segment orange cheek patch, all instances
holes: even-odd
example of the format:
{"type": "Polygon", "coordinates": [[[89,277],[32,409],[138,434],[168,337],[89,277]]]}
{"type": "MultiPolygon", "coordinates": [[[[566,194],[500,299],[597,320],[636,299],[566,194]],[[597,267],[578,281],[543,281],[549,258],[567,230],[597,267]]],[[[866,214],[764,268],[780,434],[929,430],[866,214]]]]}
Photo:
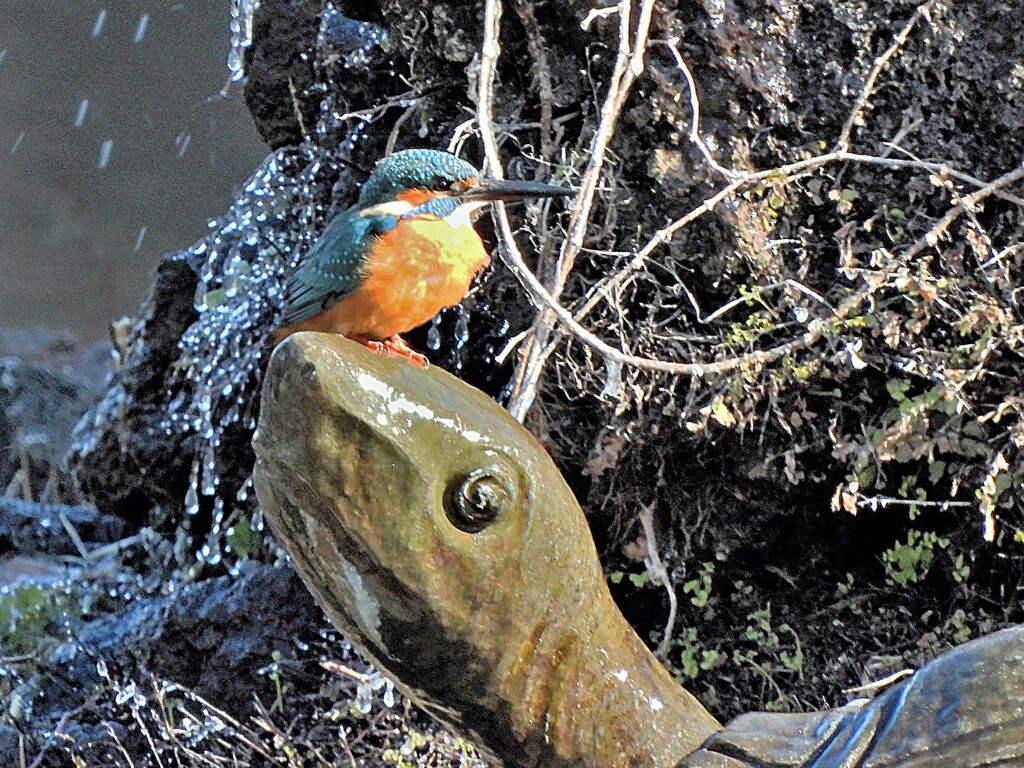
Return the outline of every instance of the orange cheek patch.
{"type": "Polygon", "coordinates": [[[396,197],[397,200],[408,203],[414,207],[421,205],[437,195],[435,193],[419,189],[411,189],[400,192],[396,197]]]}

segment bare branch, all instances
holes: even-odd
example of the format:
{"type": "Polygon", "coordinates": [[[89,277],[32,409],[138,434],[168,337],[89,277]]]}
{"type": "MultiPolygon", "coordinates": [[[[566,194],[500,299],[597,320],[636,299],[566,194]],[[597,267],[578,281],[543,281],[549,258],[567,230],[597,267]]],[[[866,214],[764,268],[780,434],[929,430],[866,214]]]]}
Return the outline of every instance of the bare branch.
{"type": "Polygon", "coordinates": [[[926,248],[934,246],[952,223],[962,215],[971,210],[981,201],[994,194],[1002,188],[1024,178],[1024,164],[1009,172],[984,187],[966,196],[940,219],[929,231],[904,253],[904,258],[910,258],[917,255],[926,248]]]}
{"type": "Polygon", "coordinates": [[[687,81],[692,115],[691,119],[689,135],[690,140],[700,151],[705,158],[709,166],[727,178],[734,178],[738,175],[736,171],[721,166],[714,157],[700,133],[699,127],[700,121],[700,105],[695,80],[686,62],[677,47],[678,39],[664,41],[676,61],[678,68],[682,73],[687,81]]]}
{"type": "MultiPolygon", "coordinates": [[[[632,0],[620,0],[618,5],[619,25],[619,45],[616,60],[598,125],[590,150],[590,159],[570,215],[568,232],[557,261],[550,295],[556,298],[560,295],[583,242],[605,158],[620,114],[634,81],[643,71],[650,24],[655,0],[643,0],[632,43],[630,39],[632,0]]],[[[527,343],[519,359],[509,409],[516,418],[523,419],[532,402],[544,365],[551,351],[548,341],[553,325],[549,313],[541,312],[534,322],[534,336],[527,343]]]]}
{"type": "Polygon", "coordinates": [[[869,73],[864,86],[842,130],[836,146],[837,150],[849,150],[852,130],[858,122],[863,120],[863,116],[868,107],[878,77],[894,54],[903,47],[911,32],[920,19],[929,15],[934,0],[929,0],[918,8],[887,50],[875,61],[869,73]]]}

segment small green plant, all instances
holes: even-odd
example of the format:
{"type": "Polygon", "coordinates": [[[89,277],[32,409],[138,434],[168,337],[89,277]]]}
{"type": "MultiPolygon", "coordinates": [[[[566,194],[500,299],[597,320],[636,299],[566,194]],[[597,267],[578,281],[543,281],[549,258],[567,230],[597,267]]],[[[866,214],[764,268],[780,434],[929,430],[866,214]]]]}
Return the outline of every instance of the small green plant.
{"type": "Polygon", "coordinates": [[[646,570],[641,572],[633,572],[615,571],[608,574],[608,579],[610,583],[617,585],[621,583],[624,578],[628,578],[629,582],[636,588],[642,588],[650,582],[651,576],[646,570]]]}
{"type": "Polygon", "coordinates": [[[248,519],[244,517],[226,531],[226,542],[231,551],[237,554],[239,558],[244,560],[249,558],[258,551],[262,543],[262,536],[253,529],[248,519]]]}
{"type": "Polygon", "coordinates": [[[405,740],[399,748],[395,749],[386,749],[381,754],[381,759],[386,762],[392,762],[399,768],[412,768],[416,763],[409,760],[417,750],[427,745],[427,737],[415,730],[410,730],[407,735],[405,740]]]}
{"type": "Polygon", "coordinates": [[[281,651],[277,650],[273,650],[271,654],[272,662],[266,669],[268,676],[274,684],[275,688],[275,702],[271,710],[284,711],[283,692],[281,677],[281,662],[283,658],[281,651]]]}
{"type": "Polygon", "coordinates": [[[693,605],[698,608],[706,606],[711,595],[712,589],[712,580],[715,570],[715,566],[713,562],[704,562],[701,567],[700,573],[694,579],[684,582],[683,587],[684,594],[692,594],[690,600],[693,605]]]}
{"type": "Polygon", "coordinates": [[[961,644],[970,639],[972,632],[966,621],[966,613],[961,609],[957,609],[951,618],[949,624],[952,629],[952,638],[955,643],[961,644]]]}
{"type": "Polygon", "coordinates": [[[6,654],[21,654],[39,648],[40,639],[48,635],[57,637],[57,629],[60,625],[76,620],[89,612],[94,596],[92,592],[83,590],[71,583],[38,584],[29,582],[21,582],[0,589],[0,646],[6,654]]]}
{"type": "Polygon", "coordinates": [[[946,549],[949,545],[949,540],[929,531],[922,532],[913,529],[908,531],[906,543],[898,542],[882,555],[887,579],[891,583],[903,586],[922,581],[927,575],[934,561],[936,549],[946,549]]]}
{"type": "Polygon", "coordinates": [[[854,577],[852,573],[847,572],[843,581],[839,582],[837,585],[837,594],[841,597],[847,597],[851,592],[854,585],[854,577]]]}
{"type": "Polygon", "coordinates": [[[677,681],[684,684],[688,681],[696,678],[701,671],[709,670],[718,664],[721,658],[719,651],[703,648],[700,642],[695,628],[689,628],[681,637],[673,638],[670,644],[671,651],[665,665],[677,681]]]}
{"type": "Polygon", "coordinates": [[[957,554],[953,559],[953,568],[951,572],[954,580],[959,584],[965,584],[970,575],[971,571],[970,565],[965,564],[964,554],[957,554]]]}
{"type": "Polygon", "coordinates": [[[739,666],[746,666],[755,671],[777,694],[776,699],[766,702],[765,707],[771,711],[789,711],[796,703],[784,692],[776,679],[776,673],[783,672],[794,674],[802,680],[803,675],[804,657],[799,636],[789,625],[784,623],[773,629],[771,622],[771,611],[769,607],[749,613],[745,636],[755,647],[747,650],[733,649],[732,661],[739,666]],[[780,633],[791,638],[791,644],[782,642],[780,633]]]}

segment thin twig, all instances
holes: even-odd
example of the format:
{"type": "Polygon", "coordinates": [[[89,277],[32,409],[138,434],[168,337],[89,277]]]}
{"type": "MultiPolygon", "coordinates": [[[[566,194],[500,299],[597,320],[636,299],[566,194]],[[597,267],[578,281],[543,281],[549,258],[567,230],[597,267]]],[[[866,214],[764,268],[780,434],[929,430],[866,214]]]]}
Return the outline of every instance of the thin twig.
{"type": "Polygon", "coordinates": [[[887,50],[876,59],[868,75],[861,93],[854,105],[841,132],[836,148],[840,150],[849,150],[852,130],[858,122],[863,120],[863,116],[868,107],[869,101],[874,91],[877,79],[891,58],[906,42],[911,32],[921,18],[927,17],[935,0],[929,0],[918,8],[887,50]]]}
{"type": "MultiPolygon", "coordinates": [[[[612,347],[583,326],[552,296],[524,262],[522,255],[515,244],[507,214],[499,207],[495,211],[502,237],[505,255],[517,276],[536,302],[547,308],[566,329],[579,340],[612,361],[642,369],[679,375],[702,376],[727,372],[747,366],[764,365],[801,349],[815,345],[823,336],[829,324],[821,320],[813,320],[804,334],[797,338],[767,350],[751,352],[743,355],[710,362],[692,363],[672,362],[629,354],[612,347]]],[[[833,321],[846,319],[856,308],[863,297],[855,295],[847,299],[835,312],[833,321]]]]}
{"type": "Polygon", "coordinates": [[[58,512],[59,519],[64,529],[77,549],[81,557],[90,562],[94,559],[67,515],[62,512],[58,512]]]}
{"type": "Polygon", "coordinates": [[[980,269],[984,270],[999,263],[1005,258],[1024,249],[1024,243],[1017,243],[1004,249],[987,261],[980,265],[980,269]]]}
{"type": "Polygon", "coordinates": [[[891,674],[884,678],[851,688],[843,689],[844,694],[864,693],[886,687],[914,673],[912,669],[905,669],[891,674]]]}
{"type": "Polygon", "coordinates": [[[935,507],[945,509],[956,507],[976,507],[976,502],[948,500],[944,501],[905,499],[878,496],[868,497],[858,494],[856,503],[858,507],[866,507],[873,510],[891,506],[935,507]]]}
{"type": "Polygon", "coordinates": [[[415,112],[419,107],[418,101],[407,107],[395,122],[389,135],[384,152],[384,157],[392,154],[402,127],[415,112]]]}
{"type": "Polygon", "coordinates": [[[664,661],[671,647],[678,606],[674,586],[658,550],[653,519],[653,505],[649,506],[641,505],[638,516],[643,527],[647,553],[645,560],[645,565],[652,581],[666,590],[669,602],[669,614],[667,618],[663,637],[659,645],[657,653],[658,657],[664,661]]]}
{"type": "Polygon", "coordinates": [[[749,293],[740,296],[719,307],[709,315],[703,316],[694,296],[684,283],[679,283],[695,312],[697,321],[702,324],[708,324],[714,321],[737,306],[742,305],[759,298],[760,294],[766,291],[781,287],[788,287],[813,299],[833,312],[831,305],[819,294],[806,286],[792,279],[787,279],[779,282],[753,288],[749,293]]]}
{"type": "MultiPolygon", "coordinates": [[[[527,32],[527,45],[531,56],[539,94],[540,114],[540,134],[541,156],[545,162],[550,162],[554,155],[555,147],[552,134],[554,95],[544,38],[531,3],[518,0],[516,7],[517,13],[527,32]]],[[[543,170],[543,163],[537,166],[538,181],[543,170]]]]}
{"type": "MultiPolygon", "coordinates": [[[[950,167],[945,164],[925,161],[917,157],[907,149],[893,142],[886,142],[885,146],[910,158],[921,168],[934,173],[944,174],[979,188],[985,187],[990,183],[974,176],[950,167]]],[[[999,189],[995,195],[1024,209],[1024,198],[1012,194],[999,189]]],[[[883,158],[888,156],[883,154],[883,158]]]]}
{"type": "Polygon", "coordinates": [[[902,254],[903,258],[909,259],[917,255],[926,248],[935,246],[940,238],[954,221],[967,212],[973,209],[979,202],[992,195],[1000,189],[1024,178],[1024,164],[1001,176],[983,188],[963,197],[961,201],[950,209],[929,231],[902,254]]]}
{"type": "Polygon", "coordinates": [[[678,231],[710,211],[742,189],[770,178],[787,177],[818,170],[823,167],[838,162],[850,162],[878,166],[894,170],[909,169],[923,170],[933,173],[947,173],[979,187],[988,194],[998,193],[1002,187],[1012,183],[1012,179],[1004,182],[994,189],[990,189],[994,183],[1001,182],[1005,177],[990,183],[952,170],[942,163],[886,158],[844,151],[834,151],[767,170],[744,174],[685,214],[656,232],[638,252],[625,268],[609,280],[614,281],[621,280],[620,275],[641,269],[649,256],[659,246],[670,241],[678,231]]]}
{"type": "MultiPolygon", "coordinates": [[[[567,237],[562,244],[549,294],[556,299],[560,296],[578,253],[582,247],[600,177],[619,116],[634,82],[645,68],[645,57],[654,0],[643,0],[632,41],[630,37],[632,22],[632,0],[620,0],[617,9],[619,17],[619,44],[616,59],[598,124],[590,149],[590,158],[570,214],[567,237]]],[[[554,327],[550,314],[542,311],[533,323],[534,334],[521,354],[514,379],[509,411],[515,418],[522,420],[532,404],[545,363],[554,347],[547,342],[554,327]]]]}
{"type": "Polygon", "coordinates": [[[717,162],[700,133],[700,105],[695,80],[684,58],[678,49],[678,39],[674,38],[664,42],[676,61],[677,68],[682,72],[687,82],[691,109],[691,118],[689,136],[690,140],[699,150],[705,158],[709,166],[727,178],[734,178],[738,175],[736,171],[724,167],[717,162]]]}

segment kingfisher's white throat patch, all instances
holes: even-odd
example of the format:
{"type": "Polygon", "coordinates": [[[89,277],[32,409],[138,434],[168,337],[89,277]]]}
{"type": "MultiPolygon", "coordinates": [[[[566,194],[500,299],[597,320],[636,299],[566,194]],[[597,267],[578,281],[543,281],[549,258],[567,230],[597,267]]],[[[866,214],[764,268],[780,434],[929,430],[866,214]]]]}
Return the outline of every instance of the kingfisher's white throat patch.
{"type": "Polygon", "coordinates": [[[360,212],[360,216],[366,217],[375,216],[392,216],[399,219],[415,207],[409,202],[402,200],[394,200],[365,208],[360,212]]]}
{"type": "Polygon", "coordinates": [[[475,201],[464,203],[460,205],[450,214],[443,219],[453,228],[458,228],[472,225],[474,219],[474,215],[487,205],[489,201],[475,201]]]}

